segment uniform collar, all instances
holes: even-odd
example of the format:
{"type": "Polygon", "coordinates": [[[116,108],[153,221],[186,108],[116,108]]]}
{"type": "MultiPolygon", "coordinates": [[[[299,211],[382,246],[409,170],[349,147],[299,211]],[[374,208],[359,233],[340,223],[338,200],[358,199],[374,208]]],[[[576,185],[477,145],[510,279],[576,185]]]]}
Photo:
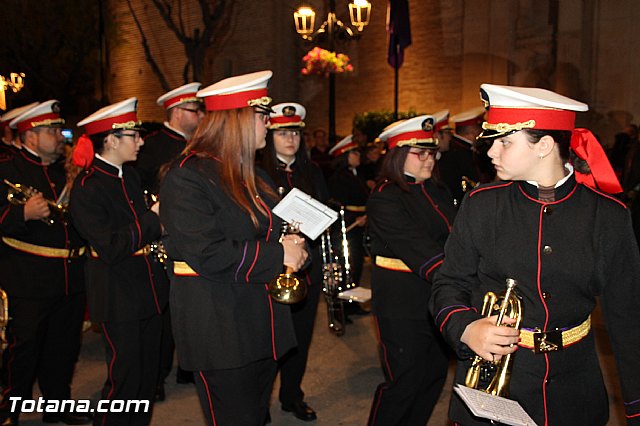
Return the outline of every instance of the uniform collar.
{"type": "Polygon", "coordinates": [[[296,159],[294,158],[292,162],[287,163],[287,161],[280,156],[281,155],[276,154],[276,159],[277,157],[279,167],[283,169],[284,170],[288,169],[293,170],[296,159]]]}
{"type": "Polygon", "coordinates": [[[117,177],[122,178],[123,173],[122,168],[122,167],[108,161],[98,154],[95,154],[95,157],[102,162],[107,166],[106,171],[114,175],[117,175],[117,177]]]}
{"type": "Polygon", "coordinates": [[[41,163],[42,161],[41,157],[34,151],[25,145],[23,147],[23,151],[27,157],[34,161],[41,163]]]}
{"type": "Polygon", "coordinates": [[[173,127],[169,124],[170,123],[166,121],[163,123],[166,128],[175,133],[181,136],[185,139],[187,139],[187,137],[185,133],[173,127]]]}
{"type": "MultiPolygon", "coordinates": [[[[555,200],[557,201],[561,200],[571,193],[576,185],[575,173],[573,171],[573,167],[569,165],[565,165],[569,172],[566,176],[557,182],[555,186],[555,200]]],[[[538,185],[534,182],[530,182],[520,181],[519,184],[524,193],[530,197],[537,200],[539,195],[538,185]]]]}

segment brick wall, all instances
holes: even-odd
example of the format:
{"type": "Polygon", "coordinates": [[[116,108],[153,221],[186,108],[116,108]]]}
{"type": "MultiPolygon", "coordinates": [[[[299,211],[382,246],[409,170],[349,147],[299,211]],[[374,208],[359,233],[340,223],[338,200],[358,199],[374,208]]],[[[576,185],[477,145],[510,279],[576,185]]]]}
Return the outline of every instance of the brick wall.
{"type": "MultiPolygon", "coordinates": [[[[640,102],[635,94],[637,73],[629,72],[640,67],[640,58],[632,54],[640,41],[640,29],[632,18],[640,11],[636,0],[621,0],[615,11],[603,9],[602,3],[595,0],[563,0],[560,11],[555,71],[545,75],[545,67],[555,62],[551,58],[553,35],[549,20],[549,3],[536,0],[410,0],[413,44],[405,50],[405,62],[400,71],[399,110],[414,109],[425,114],[447,108],[453,113],[478,105],[478,86],[482,82],[501,84],[543,84],[591,104],[593,112],[582,116],[580,124],[594,128],[607,144],[619,127],[640,117],[640,102]],[[622,41],[629,47],[621,51],[617,47],[622,41]]],[[[295,34],[292,13],[301,3],[297,0],[236,0],[234,13],[228,24],[230,36],[209,51],[203,84],[208,85],[227,76],[265,69],[274,70],[270,92],[275,102],[294,100],[307,106],[309,128],[328,128],[328,83],[326,79],[300,75],[301,57],[314,45],[305,43],[295,34]]],[[[337,50],[349,54],[356,69],[353,74],[336,76],[336,116],[337,134],[350,134],[353,116],[360,112],[393,108],[394,70],[386,63],[386,0],[370,0],[373,6],[370,26],[366,27],[359,41],[339,45],[337,50]]],[[[117,23],[117,36],[109,41],[108,93],[112,102],[134,95],[140,99],[140,116],[146,120],[163,120],[163,111],[154,101],[163,91],[145,60],[138,33],[124,0],[110,0],[110,10],[117,23]]],[[[161,21],[150,0],[131,0],[149,38],[151,48],[172,87],[182,85],[183,48],[161,21]]],[[[198,10],[194,0],[182,0],[187,27],[198,25],[198,10]]],[[[317,11],[317,25],[326,18],[325,0],[307,0],[317,11]]],[[[347,0],[338,0],[338,17],[348,23],[347,0]]]]}

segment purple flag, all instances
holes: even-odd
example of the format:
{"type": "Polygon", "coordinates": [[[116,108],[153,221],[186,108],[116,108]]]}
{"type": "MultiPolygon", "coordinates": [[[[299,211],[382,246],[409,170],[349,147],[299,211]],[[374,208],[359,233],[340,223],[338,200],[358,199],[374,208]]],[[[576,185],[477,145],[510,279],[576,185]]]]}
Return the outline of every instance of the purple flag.
{"type": "Polygon", "coordinates": [[[411,44],[411,37],[408,0],[389,0],[388,4],[387,17],[388,51],[388,63],[393,67],[401,68],[404,58],[404,49],[411,44]]]}

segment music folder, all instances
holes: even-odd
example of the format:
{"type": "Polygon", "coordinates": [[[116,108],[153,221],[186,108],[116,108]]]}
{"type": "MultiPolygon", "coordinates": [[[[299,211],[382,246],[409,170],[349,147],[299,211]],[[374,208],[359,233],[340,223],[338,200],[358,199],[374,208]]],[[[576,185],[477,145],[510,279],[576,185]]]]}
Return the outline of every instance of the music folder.
{"type": "Polygon", "coordinates": [[[536,424],[517,401],[493,395],[474,389],[456,383],[454,390],[475,416],[485,418],[503,424],[515,426],[536,426],[536,424]]]}
{"type": "Polygon", "coordinates": [[[314,240],[332,224],[338,218],[338,213],[332,209],[297,188],[293,188],[273,209],[272,212],[285,221],[291,224],[297,224],[301,232],[312,240],[314,240]]]}

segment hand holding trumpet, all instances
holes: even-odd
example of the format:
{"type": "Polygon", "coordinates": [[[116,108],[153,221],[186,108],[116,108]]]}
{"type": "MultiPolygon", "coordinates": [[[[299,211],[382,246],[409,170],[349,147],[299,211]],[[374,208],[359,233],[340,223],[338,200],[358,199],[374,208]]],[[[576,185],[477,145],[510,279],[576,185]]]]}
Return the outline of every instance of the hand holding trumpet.
{"type": "Polygon", "coordinates": [[[26,201],[24,205],[24,217],[25,221],[34,220],[41,220],[50,216],[51,212],[49,206],[49,204],[42,194],[38,192],[26,201]]]}
{"type": "Polygon", "coordinates": [[[305,239],[298,234],[288,234],[283,236],[281,240],[284,250],[284,265],[292,269],[292,272],[297,272],[304,264],[308,257],[308,253],[305,248],[305,239]]]}

